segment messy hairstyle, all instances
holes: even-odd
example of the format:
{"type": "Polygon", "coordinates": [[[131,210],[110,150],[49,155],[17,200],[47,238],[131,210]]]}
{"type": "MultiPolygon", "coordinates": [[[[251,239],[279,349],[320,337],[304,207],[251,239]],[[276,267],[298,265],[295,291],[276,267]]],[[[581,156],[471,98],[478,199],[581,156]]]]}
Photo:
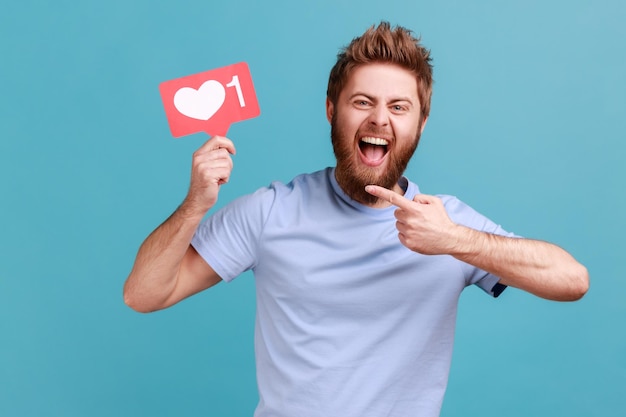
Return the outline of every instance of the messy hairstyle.
{"type": "Polygon", "coordinates": [[[416,76],[422,121],[429,115],[433,81],[430,51],[420,44],[420,39],[413,36],[411,31],[399,25],[392,29],[388,22],[383,21],[376,28],[373,24],[362,36],[353,39],[348,46],[342,48],[337,57],[337,61],[330,73],[327,92],[328,99],[335,104],[352,71],[359,66],[372,63],[388,63],[397,65],[410,71],[416,76]]]}

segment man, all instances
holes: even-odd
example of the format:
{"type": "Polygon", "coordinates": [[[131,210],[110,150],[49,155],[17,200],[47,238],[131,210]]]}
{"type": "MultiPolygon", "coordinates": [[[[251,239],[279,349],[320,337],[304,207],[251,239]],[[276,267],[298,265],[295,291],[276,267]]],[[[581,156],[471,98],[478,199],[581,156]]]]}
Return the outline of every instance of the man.
{"type": "Polygon", "coordinates": [[[337,166],[297,177],[288,184],[277,183],[236,200],[201,223],[205,214],[215,205],[220,186],[229,181],[235,147],[227,137],[213,137],[194,153],[190,189],[181,206],[143,242],[124,290],[125,302],[137,311],[146,312],[166,308],[223,280],[229,281],[250,268],[255,273],[257,297],[255,344],[260,401],[254,416],[323,417],[438,416],[449,372],[458,299],[463,288],[474,283],[495,297],[508,285],[554,300],[576,300],[583,296],[588,287],[588,272],[566,252],[553,244],[513,236],[454,197],[424,195],[402,175],[416,147],[429,115],[432,80],[429,52],[407,30],[384,22],[355,39],[340,54],[330,75],[326,108],[337,166]]]}

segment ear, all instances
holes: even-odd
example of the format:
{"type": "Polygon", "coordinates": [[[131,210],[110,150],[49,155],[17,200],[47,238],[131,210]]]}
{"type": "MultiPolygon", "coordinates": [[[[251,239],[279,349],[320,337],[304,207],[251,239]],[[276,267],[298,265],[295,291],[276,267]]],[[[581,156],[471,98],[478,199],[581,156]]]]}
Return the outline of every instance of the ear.
{"type": "Polygon", "coordinates": [[[428,119],[428,115],[427,118],[426,116],[422,122],[420,134],[420,137],[422,133],[426,126],[428,119]]]}
{"type": "Polygon", "coordinates": [[[333,104],[327,96],[326,101],[326,114],[328,122],[331,123],[334,112],[334,106],[333,104]]]}

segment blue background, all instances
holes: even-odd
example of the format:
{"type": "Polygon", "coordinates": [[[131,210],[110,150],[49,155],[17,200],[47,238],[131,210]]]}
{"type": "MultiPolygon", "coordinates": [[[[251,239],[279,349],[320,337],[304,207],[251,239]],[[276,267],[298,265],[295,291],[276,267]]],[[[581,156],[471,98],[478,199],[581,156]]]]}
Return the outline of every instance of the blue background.
{"type": "Polygon", "coordinates": [[[593,286],[582,301],[569,304],[549,302],[512,289],[495,302],[472,287],[461,298],[455,353],[442,416],[623,416],[626,394],[626,270],[623,263],[626,203],[624,198],[626,109],[626,3],[620,0],[427,1],[327,1],[305,2],[233,0],[225,1],[31,1],[4,1],[0,15],[0,199],[0,416],[251,416],[257,400],[253,352],[254,282],[250,274],[189,299],[168,310],[148,315],[136,314],[123,304],[121,290],[141,241],[176,208],[186,193],[192,152],[206,140],[204,133],[172,139],[157,90],[160,82],[246,60],[250,66],[262,112],[257,118],[234,125],[228,133],[238,147],[232,181],[221,191],[219,205],[271,182],[334,164],[324,106],[327,76],[338,49],[381,18],[413,29],[433,52],[436,79],[431,117],[408,174],[426,193],[454,194],[513,232],[558,243],[574,254],[590,271],[593,286]]]}

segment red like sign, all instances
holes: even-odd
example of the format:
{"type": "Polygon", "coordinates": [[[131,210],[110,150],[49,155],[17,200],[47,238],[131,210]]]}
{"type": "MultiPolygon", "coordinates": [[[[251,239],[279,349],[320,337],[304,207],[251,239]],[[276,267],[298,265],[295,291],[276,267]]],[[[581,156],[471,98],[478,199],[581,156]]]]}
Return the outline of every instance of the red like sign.
{"type": "Polygon", "coordinates": [[[258,116],[260,111],[249,69],[247,64],[243,62],[232,65],[184,77],[161,83],[159,87],[170,129],[174,138],[198,132],[205,132],[211,135],[225,136],[232,123],[258,116]]]}

